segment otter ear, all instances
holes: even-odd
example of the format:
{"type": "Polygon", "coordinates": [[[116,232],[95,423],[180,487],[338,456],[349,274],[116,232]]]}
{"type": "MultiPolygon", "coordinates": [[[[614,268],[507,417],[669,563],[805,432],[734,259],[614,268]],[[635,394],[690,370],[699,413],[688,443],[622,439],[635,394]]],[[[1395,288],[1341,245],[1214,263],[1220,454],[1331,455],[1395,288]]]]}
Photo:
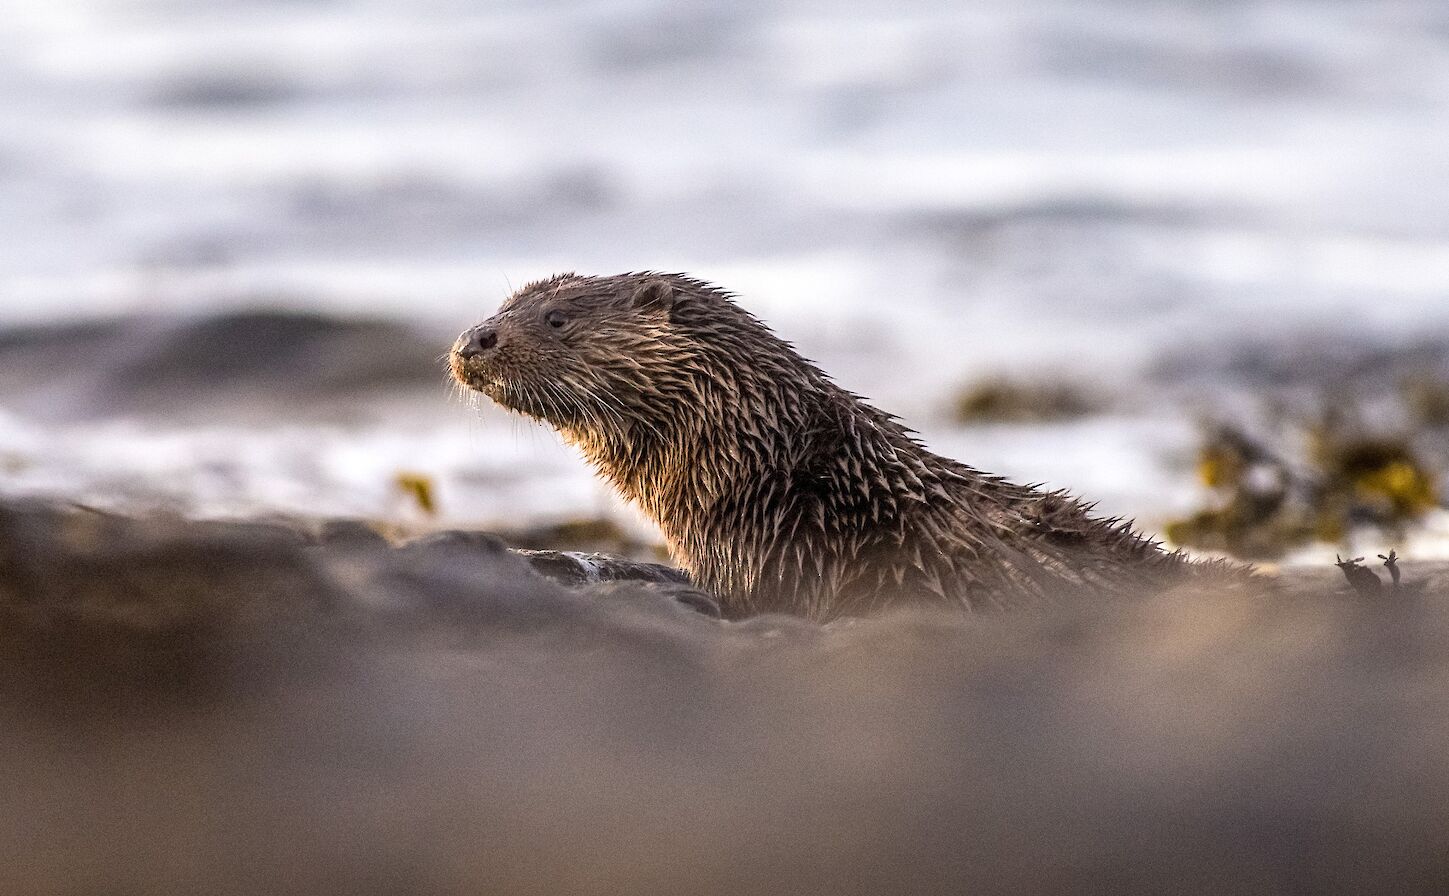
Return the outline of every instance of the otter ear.
{"type": "Polygon", "coordinates": [[[670,312],[676,304],[676,296],[672,285],[663,280],[652,280],[645,283],[635,291],[631,299],[631,306],[636,309],[660,312],[670,312]]]}

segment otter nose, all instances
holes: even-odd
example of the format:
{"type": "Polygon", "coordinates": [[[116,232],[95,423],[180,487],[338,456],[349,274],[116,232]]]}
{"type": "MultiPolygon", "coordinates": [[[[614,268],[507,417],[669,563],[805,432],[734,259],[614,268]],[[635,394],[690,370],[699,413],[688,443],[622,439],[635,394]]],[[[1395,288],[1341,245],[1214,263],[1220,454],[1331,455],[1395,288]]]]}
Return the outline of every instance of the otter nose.
{"type": "Polygon", "coordinates": [[[475,358],[497,345],[497,333],[492,327],[477,327],[464,334],[457,352],[465,358],[475,358]]]}

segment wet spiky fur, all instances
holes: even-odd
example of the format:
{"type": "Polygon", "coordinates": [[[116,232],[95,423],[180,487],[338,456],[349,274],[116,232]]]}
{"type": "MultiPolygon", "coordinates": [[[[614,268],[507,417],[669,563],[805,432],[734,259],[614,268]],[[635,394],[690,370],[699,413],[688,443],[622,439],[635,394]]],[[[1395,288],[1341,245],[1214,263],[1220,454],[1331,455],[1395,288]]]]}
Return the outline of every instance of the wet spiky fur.
{"type": "Polygon", "coordinates": [[[1087,506],[1063,494],[1016,485],[930,452],[897,420],[839,386],[720,290],[688,276],[648,273],[595,277],[565,274],[523,287],[484,325],[497,334],[496,346],[476,358],[452,353],[456,379],[511,409],[552,424],[624,496],[660,526],[676,559],[736,617],[763,611],[787,611],[818,619],[871,612],[899,603],[936,603],[974,608],[1041,603],[1074,591],[1100,592],[1173,579],[1194,566],[1134,532],[1129,523],[1093,518],[1087,506]]]}

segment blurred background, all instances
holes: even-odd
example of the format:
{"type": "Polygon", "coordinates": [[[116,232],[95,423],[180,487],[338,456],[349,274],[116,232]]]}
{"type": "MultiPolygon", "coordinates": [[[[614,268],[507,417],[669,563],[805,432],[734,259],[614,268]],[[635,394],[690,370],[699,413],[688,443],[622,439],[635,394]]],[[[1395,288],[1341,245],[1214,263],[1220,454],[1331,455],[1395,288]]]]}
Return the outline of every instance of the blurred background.
{"type": "Polygon", "coordinates": [[[140,513],[163,510],[207,517],[287,514],[356,516],[404,527],[483,526],[535,541],[646,552],[656,537],[545,429],[456,397],[439,359],[457,333],[490,313],[514,286],[557,271],[683,270],[725,286],[849,388],[904,417],[934,449],[991,472],[1072,489],[1182,545],[1264,559],[1309,558],[1362,548],[1449,556],[1443,485],[1449,387],[1449,7],[1438,0],[879,2],[366,2],[362,0],[17,0],[0,26],[0,493],[55,496],[140,513]]]}

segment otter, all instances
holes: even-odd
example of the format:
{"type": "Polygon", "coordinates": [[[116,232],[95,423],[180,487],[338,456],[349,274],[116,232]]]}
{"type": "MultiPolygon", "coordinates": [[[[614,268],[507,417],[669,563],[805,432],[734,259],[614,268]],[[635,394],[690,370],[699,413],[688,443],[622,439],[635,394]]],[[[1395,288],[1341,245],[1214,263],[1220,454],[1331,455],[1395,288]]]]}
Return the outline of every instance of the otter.
{"type": "Polygon", "coordinates": [[[674,557],[699,586],[717,595],[728,618],[778,610],[824,621],[907,604],[949,605],[969,609],[1044,604],[1074,593],[1100,594],[1174,582],[1213,566],[1170,552],[1120,519],[1103,519],[1068,494],[1009,482],[926,450],[912,429],[839,385],[720,288],[686,275],[646,272],[607,276],[562,274],[521,287],[488,320],[461,334],[449,359],[455,379],[508,409],[552,425],[625,498],[658,524],[674,557]]]}

